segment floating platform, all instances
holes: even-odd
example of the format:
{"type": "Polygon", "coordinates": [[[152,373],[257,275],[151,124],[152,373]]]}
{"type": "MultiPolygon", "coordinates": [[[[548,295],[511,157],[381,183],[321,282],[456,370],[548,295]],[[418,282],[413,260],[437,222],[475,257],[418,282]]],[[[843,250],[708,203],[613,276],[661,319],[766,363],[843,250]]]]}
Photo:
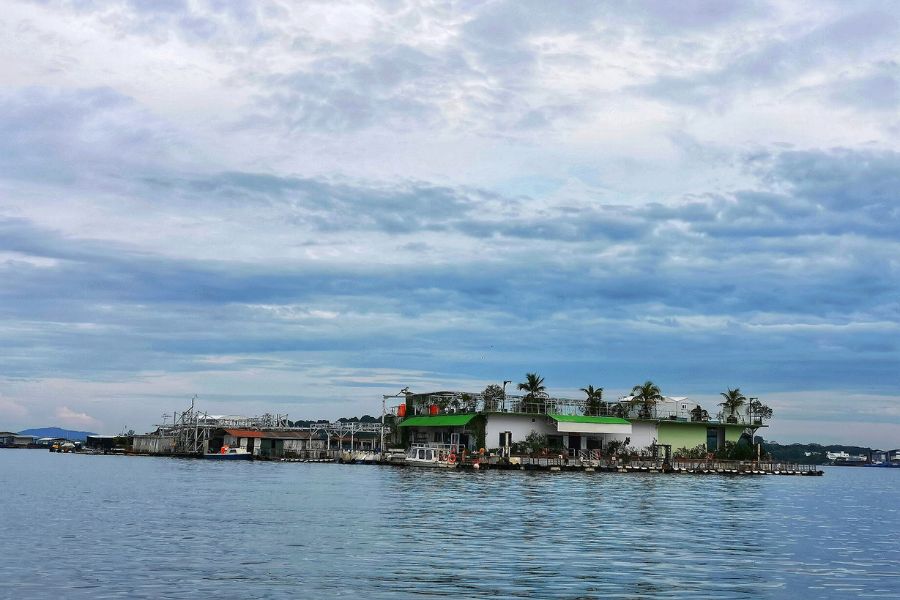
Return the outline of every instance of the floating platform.
{"type": "MultiPolygon", "coordinates": [[[[791,476],[822,476],[825,472],[812,465],[802,465],[776,462],[726,461],[674,461],[669,464],[659,461],[642,460],[625,462],[608,460],[583,460],[573,459],[514,457],[510,460],[502,460],[492,457],[487,459],[465,460],[458,465],[458,470],[508,470],[550,472],[618,473],[627,474],[707,475],[734,476],[772,475],[791,476]]],[[[377,465],[406,466],[401,462],[389,461],[377,461],[377,465]]]]}

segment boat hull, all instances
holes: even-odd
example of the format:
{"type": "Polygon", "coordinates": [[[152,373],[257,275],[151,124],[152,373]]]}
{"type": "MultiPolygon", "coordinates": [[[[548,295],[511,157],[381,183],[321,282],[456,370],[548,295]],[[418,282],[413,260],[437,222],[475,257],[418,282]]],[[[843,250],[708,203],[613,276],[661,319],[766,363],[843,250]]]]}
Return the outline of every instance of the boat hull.
{"type": "Polygon", "coordinates": [[[437,468],[450,469],[457,468],[457,463],[440,462],[426,461],[406,460],[405,463],[407,466],[421,468],[437,468]]]}
{"type": "Polygon", "coordinates": [[[253,455],[249,453],[245,454],[222,454],[219,453],[215,454],[207,454],[203,455],[203,458],[208,460],[231,461],[241,461],[252,460],[253,455]]]}

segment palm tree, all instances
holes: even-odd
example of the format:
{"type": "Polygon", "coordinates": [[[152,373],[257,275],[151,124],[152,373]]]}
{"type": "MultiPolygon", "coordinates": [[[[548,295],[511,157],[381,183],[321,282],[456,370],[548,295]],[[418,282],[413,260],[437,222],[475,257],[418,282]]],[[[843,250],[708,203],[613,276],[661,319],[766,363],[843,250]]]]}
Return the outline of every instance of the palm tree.
{"type": "Polygon", "coordinates": [[[581,388],[581,391],[585,392],[587,397],[586,408],[586,414],[599,414],[601,408],[603,388],[595,388],[591,385],[589,385],[585,388],[581,388]]]}
{"type": "Polygon", "coordinates": [[[637,406],[641,407],[638,418],[651,418],[651,413],[652,409],[659,401],[663,399],[660,388],[649,379],[643,384],[634,386],[631,393],[632,397],[632,407],[637,406]]]}
{"type": "Polygon", "coordinates": [[[724,407],[729,413],[728,421],[737,422],[736,414],[742,405],[743,406],[747,400],[745,396],[741,393],[739,388],[729,389],[727,391],[720,394],[725,400],[719,405],[724,407]]]}
{"type": "MultiPolygon", "coordinates": [[[[526,403],[541,399],[546,395],[545,393],[544,378],[535,373],[526,373],[526,381],[518,384],[518,389],[527,392],[523,399],[526,403]]],[[[543,412],[540,408],[539,406],[539,412],[543,412]]]]}

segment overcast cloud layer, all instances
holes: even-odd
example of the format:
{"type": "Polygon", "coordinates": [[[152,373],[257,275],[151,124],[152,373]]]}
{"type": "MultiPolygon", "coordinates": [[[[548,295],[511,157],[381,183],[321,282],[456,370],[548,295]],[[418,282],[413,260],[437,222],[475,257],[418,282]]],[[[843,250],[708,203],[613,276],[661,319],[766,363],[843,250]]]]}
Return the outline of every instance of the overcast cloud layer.
{"type": "Polygon", "coordinates": [[[538,370],[554,394],[573,395],[590,383],[615,396],[650,377],[668,394],[690,396],[712,407],[719,392],[735,386],[773,406],[777,416],[766,438],[900,447],[900,9],[895,2],[590,2],[338,3],[72,0],[5,3],[0,29],[0,430],[57,424],[106,432],[147,428],[197,395],[212,413],[288,412],[293,418],[379,413],[381,395],[401,389],[473,389],[538,370]]]}

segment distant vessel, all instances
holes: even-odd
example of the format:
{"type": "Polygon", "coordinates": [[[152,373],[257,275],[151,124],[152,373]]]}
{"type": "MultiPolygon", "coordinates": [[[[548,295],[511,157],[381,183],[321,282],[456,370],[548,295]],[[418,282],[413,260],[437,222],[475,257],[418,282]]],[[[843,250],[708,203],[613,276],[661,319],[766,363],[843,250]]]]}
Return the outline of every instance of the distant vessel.
{"type": "Polygon", "coordinates": [[[456,454],[450,446],[439,446],[413,445],[407,452],[404,460],[405,464],[409,466],[433,468],[456,468],[458,465],[456,454]]]}
{"type": "Polygon", "coordinates": [[[253,458],[253,456],[250,452],[243,448],[235,448],[225,445],[220,450],[218,453],[205,454],[203,458],[214,460],[249,460],[253,458]]]}

